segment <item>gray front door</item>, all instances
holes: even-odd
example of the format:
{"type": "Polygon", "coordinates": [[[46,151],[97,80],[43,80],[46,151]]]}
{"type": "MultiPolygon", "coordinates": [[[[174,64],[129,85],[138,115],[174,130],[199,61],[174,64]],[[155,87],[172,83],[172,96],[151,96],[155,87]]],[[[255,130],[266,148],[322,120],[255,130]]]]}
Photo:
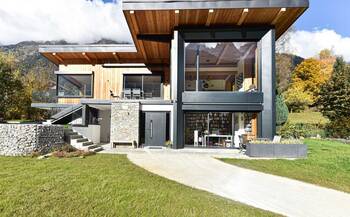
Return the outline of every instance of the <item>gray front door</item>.
{"type": "Polygon", "coordinates": [[[148,146],[163,146],[165,145],[166,135],[166,113],[164,112],[146,112],[145,119],[145,145],[148,146]]]}

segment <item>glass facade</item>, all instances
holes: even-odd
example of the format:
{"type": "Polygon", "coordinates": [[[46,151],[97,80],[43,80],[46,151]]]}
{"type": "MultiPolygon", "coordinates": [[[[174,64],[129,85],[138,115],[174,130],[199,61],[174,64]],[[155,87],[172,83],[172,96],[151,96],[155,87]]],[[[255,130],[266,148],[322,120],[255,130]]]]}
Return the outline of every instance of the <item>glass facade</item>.
{"type": "Polygon", "coordinates": [[[256,123],[257,113],[229,112],[185,112],[185,144],[189,146],[210,147],[222,147],[229,148],[238,147],[241,139],[254,139],[257,135],[257,121],[256,123]]]}
{"type": "Polygon", "coordinates": [[[60,97],[92,97],[92,92],[93,78],[92,74],[73,75],[65,74],[59,74],[57,78],[58,82],[57,95],[60,97]]]}
{"type": "Polygon", "coordinates": [[[131,90],[131,92],[135,90],[140,90],[141,92],[142,98],[159,98],[163,95],[161,94],[162,86],[162,80],[161,75],[124,75],[124,92],[126,88],[131,90]]]}
{"type": "Polygon", "coordinates": [[[257,42],[204,42],[202,43],[185,43],[185,91],[237,91],[241,92],[246,91],[257,91],[257,75],[256,62],[257,42]]]}

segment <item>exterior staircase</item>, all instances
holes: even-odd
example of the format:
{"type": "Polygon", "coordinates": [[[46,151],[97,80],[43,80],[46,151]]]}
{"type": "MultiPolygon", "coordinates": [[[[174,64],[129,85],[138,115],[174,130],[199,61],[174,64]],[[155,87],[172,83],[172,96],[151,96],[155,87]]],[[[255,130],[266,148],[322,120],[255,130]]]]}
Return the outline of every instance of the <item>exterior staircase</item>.
{"type": "Polygon", "coordinates": [[[72,129],[65,129],[64,132],[64,140],[71,145],[77,149],[81,150],[88,151],[98,152],[103,150],[103,149],[100,145],[96,144],[95,144],[91,141],[78,133],[73,131],[72,129]]]}

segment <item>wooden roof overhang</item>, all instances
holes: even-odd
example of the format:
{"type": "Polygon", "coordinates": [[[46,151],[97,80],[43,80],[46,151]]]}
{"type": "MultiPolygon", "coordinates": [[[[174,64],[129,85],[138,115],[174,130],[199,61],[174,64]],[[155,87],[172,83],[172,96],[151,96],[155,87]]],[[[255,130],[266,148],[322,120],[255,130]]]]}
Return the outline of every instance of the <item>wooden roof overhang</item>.
{"type": "Polygon", "coordinates": [[[39,52],[48,59],[57,65],[62,64],[68,65],[69,64],[91,64],[118,63],[143,63],[143,58],[137,51],[134,45],[126,44],[110,44],[106,45],[100,44],[95,45],[43,45],[39,46],[39,52]]]}
{"type": "Polygon", "coordinates": [[[169,64],[170,54],[170,41],[174,30],[184,28],[235,27],[271,27],[276,29],[276,38],[280,37],[304,12],[309,6],[308,0],[222,0],[194,0],[190,1],[178,0],[123,0],[123,11],[137,50],[142,56],[146,62],[153,62],[169,64]]]}
{"type": "Polygon", "coordinates": [[[168,68],[170,63],[170,42],[174,30],[183,28],[238,27],[257,27],[266,26],[276,28],[276,38],[281,36],[297,19],[309,7],[309,0],[195,0],[189,1],[181,0],[123,0],[123,11],[133,39],[134,45],[122,45],[118,44],[112,45],[48,45],[39,47],[39,52],[55,64],[92,64],[117,63],[142,63],[162,68],[164,67],[168,68]]]}

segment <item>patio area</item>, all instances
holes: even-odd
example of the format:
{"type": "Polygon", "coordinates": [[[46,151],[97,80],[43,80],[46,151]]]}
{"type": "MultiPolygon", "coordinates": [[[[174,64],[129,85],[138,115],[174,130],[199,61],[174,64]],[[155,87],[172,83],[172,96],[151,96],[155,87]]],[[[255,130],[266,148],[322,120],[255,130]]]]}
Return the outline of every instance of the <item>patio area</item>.
{"type": "Polygon", "coordinates": [[[110,144],[106,144],[101,146],[105,149],[99,153],[108,154],[139,154],[152,153],[169,155],[172,154],[176,155],[177,154],[182,154],[197,155],[210,157],[217,158],[231,158],[246,159],[250,158],[238,149],[232,149],[210,148],[197,148],[187,147],[183,149],[179,149],[161,148],[138,148],[136,149],[132,147],[128,146],[118,146],[115,148],[111,148],[110,144]]]}

